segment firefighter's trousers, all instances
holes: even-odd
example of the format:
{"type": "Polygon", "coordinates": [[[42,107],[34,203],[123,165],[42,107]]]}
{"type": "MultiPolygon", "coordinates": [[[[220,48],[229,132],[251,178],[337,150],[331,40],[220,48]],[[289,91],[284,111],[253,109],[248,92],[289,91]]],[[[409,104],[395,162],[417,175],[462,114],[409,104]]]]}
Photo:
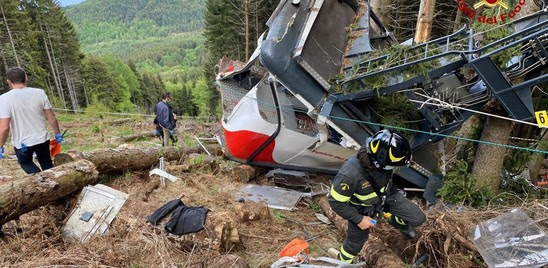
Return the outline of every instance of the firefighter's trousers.
{"type": "MultiPolygon", "coordinates": [[[[397,192],[386,197],[385,209],[392,214],[392,218],[391,222],[394,222],[395,227],[400,229],[420,226],[426,219],[425,215],[417,205],[412,202],[400,193],[397,192]]],[[[362,230],[353,222],[349,221],[347,235],[343,243],[341,250],[341,258],[348,260],[352,260],[358,255],[368,238],[369,230],[362,230]]],[[[375,210],[370,207],[357,207],[362,215],[371,216],[375,210]]]]}

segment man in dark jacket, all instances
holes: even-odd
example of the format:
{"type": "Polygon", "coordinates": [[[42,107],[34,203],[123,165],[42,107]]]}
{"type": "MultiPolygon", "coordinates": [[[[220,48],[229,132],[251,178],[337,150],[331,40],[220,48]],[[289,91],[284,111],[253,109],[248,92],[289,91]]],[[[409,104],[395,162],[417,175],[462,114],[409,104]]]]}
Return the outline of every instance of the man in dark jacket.
{"type": "Polygon", "coordinates": [[[158,123],[162,128],[164,137],[163,140],[163,146],[169,146],[170,135],[176,136],[176,117],[173,111],[173,108],[168,104],[171,100],[170,93],[164,93],[162,96],[162,101],[159,102],[156,107],[156,119],[158,123]]]}
{"type": "Polygon", "coordinates": [[[330,253],[337,255],[341,261],[351,263],[361,250],[367,240],[370,228],[374,226],[373,217],[384,212],[388,212],[392,215],[388,219],[389,223],[398,229],[409,239],[417,239],[419,235],[414,228],[422,224],[425,220],[425,216],[418,206],[392,188],[392,169],[397,166],[408,165],[411,159],[410,147],[408,141],[398,133],[384,130],[367,139],[366,145],[361,148],[356,156],[349,159],[342,167],[334,179],[328,198],[331,207],[337,214],[348,221],[348,232],[340,251],[330,249],[330,253]]]}

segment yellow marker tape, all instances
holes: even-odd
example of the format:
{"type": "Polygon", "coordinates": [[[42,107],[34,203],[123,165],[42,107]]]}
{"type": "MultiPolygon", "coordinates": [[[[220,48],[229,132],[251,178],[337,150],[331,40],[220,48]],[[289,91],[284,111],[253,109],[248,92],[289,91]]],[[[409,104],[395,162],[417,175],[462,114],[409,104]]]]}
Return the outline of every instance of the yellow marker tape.
{"type": "Polygon", "coordinates": [[[540,126],[538,127],[543,127],[548,128],[548,114],[546,110],[544,111],[535,112],[536,120],[537,118],[537,124],[540,126]]]}

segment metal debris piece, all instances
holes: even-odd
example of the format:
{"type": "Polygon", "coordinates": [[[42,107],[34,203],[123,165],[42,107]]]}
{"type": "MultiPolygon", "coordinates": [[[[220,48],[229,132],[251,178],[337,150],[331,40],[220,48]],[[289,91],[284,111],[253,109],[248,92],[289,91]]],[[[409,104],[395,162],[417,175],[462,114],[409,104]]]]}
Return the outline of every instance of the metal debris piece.
{"type": "Polygon", "coordinates": [[[315,213],[316,218],[322,222],[329,225],[330,223],[331,225],[331,222],[328,217],[327,217],[324,215],[320,213],[315,213]]]}
{"type": "Polygon", "coordinates": [[[281,169],[276,169],[269,171],[266,175],[266,177],[286,176],[299,177],[303,177],[308,178],[308,174],[306,172],[296,171],[287,170],[281,169]]]}
{"type": "Polygon", "coordinates": [[[296,206],[303,196],[304,194],[300,192],[271,186],[247,185],[234,194],[236,200],[244,200],[247,202],[254,202],[258,203],[262,202],[266,202],[270,208],[283,210],[287,210],[291,211],[296,209],[296,206]]]}
{"type": "Polygon", "coordinates": [[[206,140],[202,138],[200,138],[197,136],[196,136],[194,137],[203,150],[210,156],[212,155],[203,144],[201,141],[202,140],[206,140]]]}
{"type": "Polygon", "coordinates": [[[119,212],[122,207],[129,196],[128,194],[116,190],[104,185],[99,184],[94,186],[88,186],[83,189],[81,193],[76,206],[67,219],[65,224],[62,229],[62,233],[65,237],[85,242],[89,240],[93,234],[98,233],[103,234],[107,232],[110,224],[119,212]]]}
{"type": "Polygon", "coordinates": [[[312,198],[319,195],[324,195],[330,192],[330,186],[323,183],[319,183],[313,185],[310,193],[308,193],[304,194],[304,197],[307,197],[312,198]]]}
{"type": "Polygon", "coordinates": [[[169,180],[172,182],[174,182],[178,179],[177,177],[170,174],[165,171],[164,171],[160,169],[153,169],[149,174],[149,176],[156,175],[169,180]]]}
{"type": "Polygon", "coordinates": [[[513,209],[510,212],[484,222],[472,228],[471,233],[473,242],[476,247],[489,267],[503,268],[508,267],[546,267],[548,264],[548,237],[541,227],[530,218],[521,209],[513,209]]]}

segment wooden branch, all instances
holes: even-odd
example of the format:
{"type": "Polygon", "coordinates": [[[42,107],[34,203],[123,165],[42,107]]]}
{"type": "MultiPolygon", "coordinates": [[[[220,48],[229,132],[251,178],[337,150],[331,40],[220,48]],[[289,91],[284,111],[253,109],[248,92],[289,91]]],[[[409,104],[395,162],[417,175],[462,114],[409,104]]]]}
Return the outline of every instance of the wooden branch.
{"type": "Polygon", "coordinates": [[[153,131],[147,131],[147,132],[134,134],[133,135],[125,136],[118,138],[118,141],[121,142],[129,142],[137,140],[144,138],[151,138],[155,136],[153,131]]]}

